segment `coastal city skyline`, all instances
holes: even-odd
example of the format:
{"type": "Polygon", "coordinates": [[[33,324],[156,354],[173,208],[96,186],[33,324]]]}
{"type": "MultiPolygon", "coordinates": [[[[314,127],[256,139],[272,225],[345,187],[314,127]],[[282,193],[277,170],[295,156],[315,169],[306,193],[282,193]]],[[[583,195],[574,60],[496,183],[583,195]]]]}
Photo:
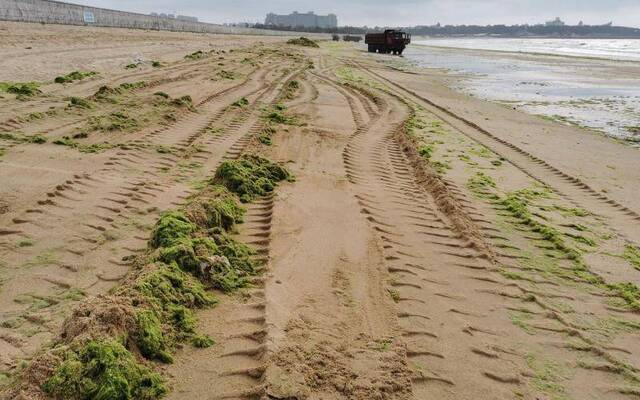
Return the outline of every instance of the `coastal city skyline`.
{"type": "Polygon", "coordinates": [[[558,17],[570,25],[577,25],[580,21],[589,25],[599,25],[611,22],[621,26],[640,27],[637,17],[640,13],[640,3],[633,0],[575,0],[560,2],[549,0],[521,0],[517,1],[499,0],[472,1],[468,0],[426,1],[404,0],[397,1],[391,9],[383,1],[367,1],[361,0],[345,2],[334,0],[325,1],[321,4],[309,1],[277,1],[266,4],[255,0],[244,1],[240,3],[212,2],[201,0],[188,0],[177,3],[167,0],[154,1],[146,0],[129,1],[121,0],[77,0],[76,3],[143,13],[147,14],[152,12],[188,15],[196,17],[201,21],[214,23],[263,22],[267,13],[286,14],[296,11],[303,13],[313,11],[317,14],[337,14],[341,26],[406,26],[442,24],[461,25],[478,25],[501,24],[509,25],[543,23],[558,17]]]}

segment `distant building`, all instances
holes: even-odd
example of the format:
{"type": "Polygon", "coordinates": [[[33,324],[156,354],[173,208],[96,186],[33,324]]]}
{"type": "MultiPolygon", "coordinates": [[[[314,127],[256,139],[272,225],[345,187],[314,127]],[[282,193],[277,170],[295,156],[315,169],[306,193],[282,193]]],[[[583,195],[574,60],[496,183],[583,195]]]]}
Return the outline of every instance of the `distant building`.
{"type": "Polygon", "coordinates": [[[544,24],[547,26],[565,26],[566,24],[558,17],[557,16],[554,20],[548,21],[544,24]]]}
{"type": "Polygon", "coordinates": [[[198,18],[196,17],[180,15],[179,14],[176,18],[176,19],[184,21],[193,22],[198,22],[198,18]]]}
{"type": "Polygon", "coordinates": [[[265,21],[265,25],[270,25],[286,27],[299,27],[312,28],[316,27],[323,28],[337,28],[338,24],[337,17],[335,14],[330,14],[325,16],[321,15],[317,15],[313,12],[303,13],[298,13],[297,11],[287,15],[279,15],[272,13],[267,14],[265,21]]]}
{"type": "Polygon", "coordinates": [[[175,19],[185,21],[194,22],[198,22],[198,18],[189,16],[178,15],[177,17],[173,14],[169,14],[152,12],[148,15],[162,18],[175,19]]]}

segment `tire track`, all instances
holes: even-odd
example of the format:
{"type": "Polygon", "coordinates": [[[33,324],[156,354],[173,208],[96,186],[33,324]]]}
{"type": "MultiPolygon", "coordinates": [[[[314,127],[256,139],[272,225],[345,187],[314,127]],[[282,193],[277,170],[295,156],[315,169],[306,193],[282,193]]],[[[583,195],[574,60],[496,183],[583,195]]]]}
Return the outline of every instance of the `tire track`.
{"type": "MultiPolygon", "coordinates": [[[[265,360],[267,336],[265,290],[265,279],[259,276],[253,279],[251,288],[243,292],[242,302],[230,296],[223,296],[221,304],[214,309],[202,312],[200,317],[203,323],[203,330],[216,339],[216,345],[210,349],[198,351],[189,355],[190,368],[192,372],[187,376],[180,376],[179,385],[169,399],[189,397],[196,398],[229,399],[262,399],[265,392],[263,376],[266,369],[265,360]],[[210,388],[192,384],[192,382],[205,380],[220,388],[219,392],[211,394],[210,388]]],[[[237,238],[255,250],[254,259],[261,264],[260,272],[265,273],[270,267],[270,242],[274,200],[273,195],[265,197],[247,205],[244,223],[240,225],[237,238]]],[[[259,134],[264,124],[259,113],[264,105],[276,105],[284,94],[284,88],[300,71],[296,71],[269,85],[268,89],[261,93],[254,103],[255,113],[250,117],[245,117],[242,131],[246,133],[240,137],[229,147],[222,159],[237,159],[243,153],[253,137],[259,134]]],[[[217,144],[219,139],[211,142],[217,144]]]]}
{"type": "MultiPolygon", "coordinates": [[[[451,229],[451,223],[436,205],[435,199],[416,182],[415,174],[395,137],[409,115],[403,104],[393,97],[380,94],[379,112],[370,123],[363,125],[359,109],[352,108],[358,128],[345,148],[343,155],[347,178],[356,188],[356,195],[363,214],[383,242],[385,260],[391,277],[389,293],[398,305],[397,315],[407,347],[408,363],[414,367],[413,390],[415,398],[512,398],[513,390],[526,391],[523,360],[516,339],[522,334],[511,324],[504,324],[504,313],[500,312],[511,300],[516,307],[517,301],[488,293],[493,290],[508,291],[510,283],[498,278],[488,281],[475,273],[494,270],[492,264],[462,236],[451,229]],[[505,331],[495,331],[492,326],[506,326],[505,331]]],[[[349,89],[350,105],[360,100],[349,89]]],[[[478,219],[478,225],[486,224],[478,219]]]]}
{"type": "Polygon", "coordinates": [[[627,239],[636,238],[640,235],[637,222],[640,221],[640,214],[601,193],[596,191],[583,181],[564,172],[532,154],[505,140],[500,138],[476,124],[460,116],[411,90],[402,86],[358,63],[352,63],[375,78],[381,80],[414,99],[431,113],[474,141],[506,159],[523,172],[540,183],[550,187],[558,194],[568,199],[575,205],[586,209],[599,216],[601,221],[606,221],[627,239]],[[606,205],[606,212],[600,213],[592,211],[606,205]]]}
{"type": "MultiPolygon", "coordinates": [[[[78,174],[48,193],[47,198],[25,212],[25,218],[15,217],[12,223],[18,228],[2,230],[2,236],[27,237],[36,243],[33,247],[13,253],[9,252],[5,258],[11,265],[19,265],[30,254],[36,255],[43,252],[52,252],[56,257],[38,263],[38,272],[43,276],[58,276],[58,282],[46,284],[46,292],[38,296],[46,297],[57,291],[61,283],[64,289],[80,287],[88,294],[102,293],[123,277],[130,266],[130,256],[144,250],[147,239],[146,232],[155,220],[157,211],[181,204],[190,194],[189,180],[197,176],[209,176],[223,158],[236,157],[249,141],[250,135],[257,133],[261,125],[261,106],[265,101],[275,103],[283,84],[276,81],[258,87],[243,94],[258,93],[252,108],[242,110],[224,106],[211,117],[207,117],[216,107],[210,108],[209,114],[199,115],[200,125],[188,120],[188,125],[178,124],[173,130],[183,138],[176,147],[181,150],[174,154],[160,154],[146,151],[146,147],[135,147],[117,152],[105,163],[105,167],[91,174],[78,174]],[[225,133],[212,139],[202,136],[208,126],[226,126],[225,133]],[[162,175],[161,170],[173,170],[188,162],[197,162],[201,167],[162,175]],[[40,237],[55,229],[65,233],[53,237],[40,237]],[[139,172],[133,176],[126,177],[132,168],[139,172]],[[75,215],[68,221],[69,210],[74,210],[75,215]],[[229,119],[236,122],[227,126],[229,119]],[[72,231],[73,237],[67,235],[72,231]]],[[[18,274],[9,277],[15,294],[28,287],[28,280],[34,278],[29,274],[18,274]]],[[[30,310],[7,303],[3,317],[30,310]]],[[[55,331],[55,318],[46,320],[47,330],[55,331]]],[[[172,130],[166,130],[163,135],[172,135],[172,130]]],[[[49,307],[41,314],[52,313],[49,307]]],[[[259,80],[265,80],[269,69],[259,80]]],[[[5,300],[10,302],[12,297],[7,295],[5,300]]]]}

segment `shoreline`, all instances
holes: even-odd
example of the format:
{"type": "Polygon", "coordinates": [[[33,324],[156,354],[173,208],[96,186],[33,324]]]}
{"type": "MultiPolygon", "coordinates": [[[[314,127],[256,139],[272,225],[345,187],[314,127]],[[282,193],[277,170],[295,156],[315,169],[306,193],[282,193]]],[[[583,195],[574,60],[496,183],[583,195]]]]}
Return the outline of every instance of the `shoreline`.
{"type": "Polygon", "coordinates": [[[479,49],[469,49],[419,45],[419,50],[407,54],[405,59],[406,65],[447,71],[450,77],[448,84],[454,89],[483,99],[523,110],[527,113],[555,119],[561,123],[571,123],[622,141],[636,148],[638,140],[636,126],[640,125],[640,98],[634,95],[633,84],[640,81],[640,69],[637,64],[581,57],[540,55],[479,49]]]}
{"type": "Polygon", "coordinates": [[[627,63],[635,65],[640,61],[638,60],[620,59],[616,59],[604,57],[592,56],[584,56],[568,54],[557,54],[541,52],[523,51],[515,51],[491,49],[483,49],[477,48],[477,49],[461,47],[447,46],[440,46],[421,43],[412,43],[412,45],[430,48],[472,52],[504,54],[527,56],[527,55],[534,56],[550,57],[562,59],[576,59],[581,60],[604,61],[608,61],[612,63],[627,63]]]}

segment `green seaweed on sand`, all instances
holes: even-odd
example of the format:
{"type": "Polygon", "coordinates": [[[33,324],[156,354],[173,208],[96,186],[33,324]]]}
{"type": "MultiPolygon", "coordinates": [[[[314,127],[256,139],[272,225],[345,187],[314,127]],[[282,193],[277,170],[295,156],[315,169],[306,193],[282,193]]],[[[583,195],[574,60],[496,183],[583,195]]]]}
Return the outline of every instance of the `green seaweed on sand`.
{"type": "Polygon", "coordinates": [[[154,311],[150,310],[145,310],[138,313],[136,317],[137,329],[134,335],[134,339],[142,355],[149,359],[154,359],[166,363],[173,363],[173,358],[170,352],[171,345],[163,330],[160,320],[154,311]]]}
{"type": "Polygon", "coordinates": [[[249,105],[249,100],[244,97],[241,98],[237,100],[232,103],[232,106],[240,108],[243,108],[249,105]]]}
{"type": "Polygon", "coordinates": [[[98,72],[92,71],[74,71],[66,75],[56,77],[54,81],[56,83],[62,84],[71,83],[75,81],[82,80],[88,77],[94,76],[98,74],[98,72]]]}
{"type": "Polygon", "coordinates": [[[284,180],[290,179],[290,174],[286,169],[268,160],[256,155],[245,155],[237,160],[223,162],[216,172],[215,180],[217,181],[239,196],[242,202],[248,202],[272,192],[277,183],[284,180]]]}
{"type": "Polygon", "coordinates": [[[273,144],[273,141],[271,136],[267,134],[263,133],[259,135],[258,140],[263,144],[269,146],[273,144]]]}
{"type": "Polygon", "coordinates": [[[70,98],[69,106],[88,109],[94,108],[90,101],[87,100],[80,97],[75,97],[75,96],[70,98]]]}
{"type": "Polygon", "coordinates": [[[477,194],[486,194],[486,190],[490,188],[496,188],[496,184],[494,180],[489,176],[481,172],[477,172],[475,175],[470,178],[467,182],[467,187],[472,191],[477,194]]]}
{"type": "Polygon", "coordinates": [[[191,340],[191,343],[194,347],[199,348],[207,348],[212,346],[215,344],[214,340],[210,337],[206,335],[194,335],[191,340]]]}
{"type": "Polygon", "coordinates": [[[150,244],[155,248],[170,246],[180,239],[187,239],[197,230],[197,226],[189,220],[184,212],[178,211],[171,211],[163,214],[157,222],[153,232],[150,244]]]}
{"type": "Polygon", "coordinates": [[[19,97],[29,97],[34,96],[41,93],[39,88],[40,84],[36,82],[22,82],[20,83],[0,83],[0,91],[5,91],[5,92],[17,95],[19,97]]]}
{"type": "Polygon", "coordinates": [[[277,104],[271,108],[265,109],[263,113],[263,117],[268,123],[288,125],[299,125],[298,121],[295,117],[289,116],[285,114],[286,107],[281,104],[277,104]]]}
{"type": "Polygon", "coordinates": [[[173,99],[170,103],[172,105],[176,107],[189,109],[191,111],[195,111],[195,106],[194,108],[192,97],[188,95],[186,95],[181,97],[173,99]]]}
{"type": "Polygon", "coordinates": [[[173,240],[169,246],[159,248],[158,260],[169,264],[175,262],[183,270],[191,273],[198,274],[200,270],[201,265],[206,264],[210,258],[218,253],[218,249],[215,243],[211,238],[205,237],[192,237],[173,240]]]}
{"type": "Polygon", "coordinates": [[[199,50],[185,56],[184,58],[188,60],[196,60],[201,59],[205,57],[205,53],[201,50],[199,50]]]}
{"type": "Polygon", "coordinates": [[[123,83],[118,87],[124,90],[133,90],[143,88],[147,86],[147,83],[144,81],[140,81],[136,82],[127,82],[123,83]]]}
{"type": "Polygon", "coordinates": [[[637,247],[629,244],[627,246],[626,244],[622,257],[635,267],[635,268],[640,270],[640,248],[637,247]]]}
{"type": "Polygon", "coordinates": [[[292,80],[286,85],[285,89],[284,98],[291,100],[295,97],[295,92],[299,89],[300,85],[300,83],[296,80],[292,80]]]}
{"type": "Polygon", "coordinates": [[[147,274],[137,283],[136,287],[137,291],[147,298],[148,301],[158,309],[167,310],[170,305],[181,305],[193,308],[203,308],[212,306],[217,303],[216,299],[211,295],[207,293],[203,285],[191,275],[179,268],[177,264],[174,263],[170,264],[159,264],[157,269],[147,274]]]}
{"type": "Polygon", "coordinates": [[[301,37],[299,38],[291,39],[287,41],[287,45],[288,44],[307,47],[317,48],[321,47],[316,42],[312,40],[305,37],[301,37]]]}
{"type": "Polygon", "coordinates": [[[129,132],[135,130],[139,125],[137,120],[124,111],[116,111],[118,112],[113,112],[107,115],[90,117],[89,122],[89,129],[106,132],[119,131],[124,131],[129,132]]]}
{"type": "Polygon", "coordinates": [[[235,224],[243,222],[243,217],[246,212],[244,208],[239,205],[234,197],[224,188],[220,186],[216,186],[213,190],[217,195],[212,198],[208,197],[198,198],[189,202],[187,206],[187,213],[191,221],[195,221],[200,226],[208,228],[221,228],[228,231],[232,230],[235,224]]]}
{"type": "Polygon", "coordinates": [[[221,78],[222,79],[232,80],[236,79],[237,75],[233,72],[225,70],[221,70],[217,72],[217,76],[221,78]]]}
{"type": "Polygon", "coordinates": [[[111,339],[102,339],[92,341],[81,347],[67,352],[62,363],[57,367],[53,375],[45,382],[44,387],[45,392],[59,399],[84,399],[107,400],[115,399],[128,400],[154,400],[162,397],[168,392],[161,377],[137,361],[131,353],[118,341],[111,339]]]}
{"type": "Polygon", "coordinates": [[[9,133],[0,132],[0,139],[7,140],[19,143],[23,143],[42,144],[47,142],[47,138],[41,134],[29,135],[9,133]]]}
{"type": "Polygon", "coordinates": [[[433,144],[424,144],[419,147],[418,151],[420,155],[424,158],[428,160],[432,158],[433,153],[435,150],[435,148],[433,144]]]}

